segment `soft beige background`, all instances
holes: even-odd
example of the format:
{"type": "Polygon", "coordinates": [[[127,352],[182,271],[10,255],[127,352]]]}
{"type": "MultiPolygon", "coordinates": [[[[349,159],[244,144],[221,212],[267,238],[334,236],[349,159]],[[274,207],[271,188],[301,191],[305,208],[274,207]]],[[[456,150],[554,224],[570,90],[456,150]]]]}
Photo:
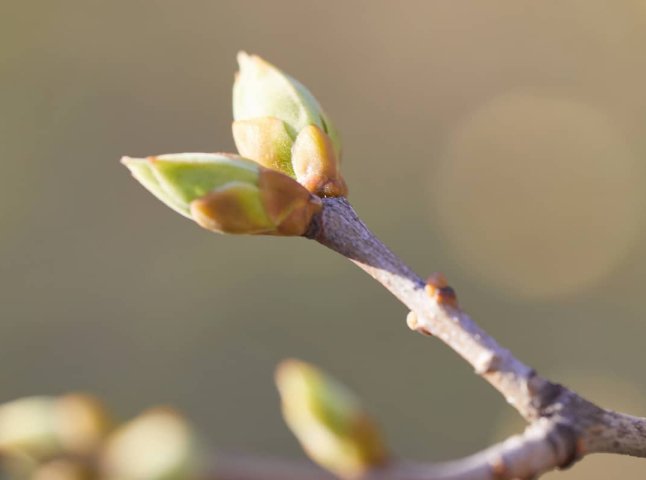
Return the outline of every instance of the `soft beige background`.
{"type": "MultiPolygon", "coordinates": [[[[614,407],[646,416],[646,379],[644,375],[646,248],[646,140],[646,2],[623,0],[280,1],[165,1],[147,0],[20,2],[3,3],[0,33],[0,402],[30,394],[87,390],[99,394],[124,418],[151,404],[170,403],[185,411],[217,447],[299,456],[297,445],[282,423],[272,381],[272,369],[280,359],[293,355],[321,365],[355,388],[379,418],[397,452],[417,459],[442,459],[466,454],[499,437],[510,413],[499,397],[438,341],[413,335],[404,327],[405,310],[360,271],[341,258],[306,240],[212,236],[165,208],[137,185],[117,162],[119,156],[189,151],[232,150],[230,93],[237,49],[260,53],[310,86],[344,133],[345,169],[353,203],[371,227],[422,275],[440,269],[453,281],[462,303],[481,324],[530,364],[614,407]]],[[[614,478],[631,462],[598,458],[595,468],[554,478],[614,478]]],[[[646,464],[638,463],[631,478],[642,478],[646,464]]]]}

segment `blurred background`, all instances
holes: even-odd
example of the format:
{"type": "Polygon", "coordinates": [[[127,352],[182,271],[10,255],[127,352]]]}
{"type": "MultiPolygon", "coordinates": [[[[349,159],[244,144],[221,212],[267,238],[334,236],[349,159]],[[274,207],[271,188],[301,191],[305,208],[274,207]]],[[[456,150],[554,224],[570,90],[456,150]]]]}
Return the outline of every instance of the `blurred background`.
{"type": "MultiPolygon", "coordinates": [[[[644,374],[646,247],[646,91],[646,3],[642,0],[340,1],[61,1],[53,2],[5,2],[0,26],[0,403],[27,395],[87,391],[97,394],[124,419],[155,403],[172,405],[186,414],[216,448],[298,457],[302,455],[280,416],[272,371],[279,360],[292,356],[316,363],[355,389],[380,421],[394,449],[404,457],[437,460],[465,455],[522,427],[509,407],[454,354],[438,341],[413,334],[405,327],[405,308],[345,259],[305,239],[215,236],[166,209],[130,177],[118,158],[185,151],[232,151],[230,94],[237,50],[259,53],[309,86],[344,135],[344,173],[355,208],[378,235],[422,276],[442,270],[456,288],[462,305],[485,328],[531,366],[611,408],[646,416],[646,378],[644,374]]],[[[550,479],[642,478],[646,463],[630,459],[598,456],[550,479]]]]}

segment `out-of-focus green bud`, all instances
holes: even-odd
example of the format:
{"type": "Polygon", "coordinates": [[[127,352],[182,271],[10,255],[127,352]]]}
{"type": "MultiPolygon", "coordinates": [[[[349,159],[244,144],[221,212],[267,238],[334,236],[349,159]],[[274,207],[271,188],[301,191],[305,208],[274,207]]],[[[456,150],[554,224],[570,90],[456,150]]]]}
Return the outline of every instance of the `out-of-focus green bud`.
{"type": "Polygon", "coordinates": [[[103,403],[95,397],[87,394],[70,394],[58,398],[56,403],[57,419],[57,431],[66,452],[78,455],[85,455],[90,453],[100,446],[106,436],[112,428],[112,420],[103,403]]]}
{"type": "Polygon", "coordinates": [[[346,388],[313,366],[297,360],[287,360],[280,364],[277,370],[276,381],[282,400],[283,414],[287,424],[295,435],[310,458],[326,469],[343,478],[357,478],[372,468],[383,466],[387,460],[387,453],[380,434],[375,423],[366,413],[355,396],[346,388]]]}
{"type": "Polygon", "coordinates": [[[107,440],[100,460],[101,478],[108,480],[190,480],[199,478],[201,463],[200,447],[196,435],[186,420],[176,412],[168,408],[155,408],[144,413],[117,429],[107,440]]]}
{"type": "Polygon", "coordinates": [[[135,178],[160,200],[175,210],[193,220],[206,229],[222,233],[284,235],[295,236],[305,234],[313,215],[321,210],[321,201],[288,176],[263,167],[252,161],[235,155],[224,154],[186,153],[144,158],[123,157],[122,163],[128,167],[135,178]]]}
{"type": "Polygon", "coordinates": [[[7,452],[16,451],[22,453],[27,453],[31,456],[40,458],[56,454],[62,450],[55,426],[55,399],[48,397],[30,397],[13,401],[0,406],[0,450],[7,452]]]}
{"type": "Polygon", "coordinates": [[[47,458],[61,454],[86,454],[96,448],[108,431],[110,423],[105,409],[97,399],[87,395],[75,394],[57,398],[53,397],[30,397],[16,400],[0,406],[0,450],[8,453],[15,452],[19,455],[23,454],[38,459],[47,458]]]}
{"type": "Polygon", "coordinates": [[[257,162],[264,166],[278,170],[288,175],[293,176],[311,192],[320,196],[343,196],[347,194],[347,188],[340,173],[340,141],[336,130],[313,95],[299,82],[259,57],[241,52],[237,55],[240,69],[236,77],[233,90],[233,110],[234,114],[233,135],[240,154],[257,162]],[[302,170],[306,168],[308,173],[304,180],[297,170],[294,147],[304,133],[309,140],[312,136],[312,127],[317,129],[315,141],[306,140],[308,151],[314,157],[311,162],[303,157],[298,161],[302,170]],[[319,177],[318,183],[310,181],[313,176],[319,177]]]}

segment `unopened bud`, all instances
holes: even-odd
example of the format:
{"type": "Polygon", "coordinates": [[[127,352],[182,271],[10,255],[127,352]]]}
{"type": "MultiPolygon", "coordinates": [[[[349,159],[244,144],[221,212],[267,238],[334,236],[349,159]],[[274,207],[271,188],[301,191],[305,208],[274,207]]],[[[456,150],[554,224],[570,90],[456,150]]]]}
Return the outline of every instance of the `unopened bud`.
{"type": "Polygon", "coordinates": [[[234,114],[233,133],[237,148],[241,154],[267,167],[272,168],[294,177],[311,192],[320,196],[343,196],[347,194],[347,189],[339,171],[341,149],[338,135],[333,125],[313,95],[299,82],[259,57],[240,52],[238,56],[240,70],[236,77],[233,90],[233,110],[234,114]],[[310,155],[308,159],[304,158],[305,154],[310,155]]]}
{"type": "Polygon", "coordinates": [[[133,158],[125,157],[122,161],[148,190],[170,207],[195,221],[204,228],[221,233],[244,234],[301,235],[305,233],[313,217],[321,208],[321,200],[311,194],[296,181],[285,175],[265,168],[252,161],[235,155],[194,153],[166,155],[144,158],[133,158]]]}
{"type": "Polygon", "coordinates": [[[342,478],[357,478],[371,469],[384,465],[388,459],[380,434],[375,423],[362,408],[358,399],[346,388],[313,366],[297,360],[288,360],[279,365],[276,376],[277,385],[282,399],[283,413],[286,422],[312,460],[342,478]]]}
{"type": "Polygon", "coordinates": [[[447,305],[458,309],[458,301],[456,293],[454,289],[448,285],[446,278],[442,273],[437,272],[429,276],[425,287],[426,293],[440,304],[447,305]]]}

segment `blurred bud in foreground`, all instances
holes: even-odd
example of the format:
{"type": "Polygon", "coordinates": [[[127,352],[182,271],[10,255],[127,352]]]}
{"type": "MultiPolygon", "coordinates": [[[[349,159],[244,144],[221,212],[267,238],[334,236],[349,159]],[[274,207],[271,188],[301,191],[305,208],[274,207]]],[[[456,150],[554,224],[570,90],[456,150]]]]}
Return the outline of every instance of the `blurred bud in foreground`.
{"type": "Polygon", "coordinates": [[[366,413],[355,396],[342,385],[311,365],[297,360],[287,360],[279,365],[276,374],[276,381],[282,401],[283,413],[286,422],[312,460],[342,478],[356,478],[372,468],[385,465],[387,458],[387,453],[380,434],[375,423],[366,413]]]}
{"type": "Polygon", "coordinates": [[[287,176],[261,166],[250,160],[229,154],[183,153],[144,158],[123,157],[122,162],[139,182],[164,203],[183,215],[193,220],[206,229],[222,233],[243,234],[260,234],[294,236],[302,235],[307,230],[313,215],[321,210],[321,202],[295,181],[287,176]]]}
{"type": "Polygon", "coordinates": [[[88,465],[83,464],[82,461],[70,459],[57,459],[46,463],[38,467],[30,476],[30,480],[92,480],[94,477],[92,472],[88,465]]]}
{"type": "Polygon", "coordinates": [[[102,404],[95,398],[87,395],[74,394],[61,397],[30,397],[16,400],[0,406],[0,450],[8,455],[26,456],[38,459],[43,459],[62,454],[84,455],[95,449],[107,433],[110,425],[107,414],[102,404]]]}
{"type": "Polygon", "coordinates": [[[156,408],[146,412],[117,429],[107,440],[100,463],[103,478],[107,480],[191,480],[199,477],[200,464],[199,445],[195,434],[185,419],[179,414],[168,408],[156,408]]]}
{"type": "Polygon", "coordinates": [[[240,52],[238,58],[240,70],[236,76],[233,91],[233,135],[240,154],[257,162],[266,167],[280,171],[295,178],[311,192],[317,195],[334,197],[347,195],[347,187],[340,173],[340,142],[336,130],[313,95],[299,82],[259,57],[240,52]]]}

